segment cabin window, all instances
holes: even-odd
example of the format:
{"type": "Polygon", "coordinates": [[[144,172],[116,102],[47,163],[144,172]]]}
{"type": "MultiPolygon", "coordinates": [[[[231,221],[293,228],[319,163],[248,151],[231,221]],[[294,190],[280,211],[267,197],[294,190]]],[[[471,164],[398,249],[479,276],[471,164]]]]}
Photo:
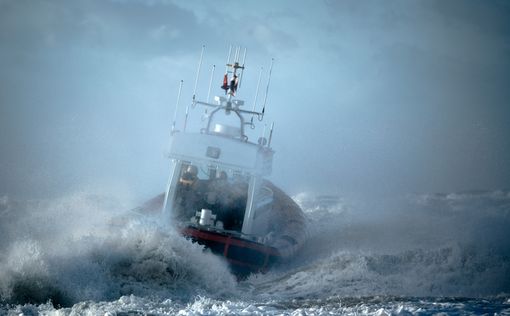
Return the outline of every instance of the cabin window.
{"type": "Polygon", "coordinates": [[[216,215],[215,227],[240,232],[242,228],[246,206],[250,176],[240,171],[213,165],[202,165],[198,164],[182,163],[179,172],[179,179],[175,191],[173,209],[176,218],[183,223],[192,222],[196,222],[196,213],[203,209],[207,209],[211,210],[213,215],[216,215]]]}

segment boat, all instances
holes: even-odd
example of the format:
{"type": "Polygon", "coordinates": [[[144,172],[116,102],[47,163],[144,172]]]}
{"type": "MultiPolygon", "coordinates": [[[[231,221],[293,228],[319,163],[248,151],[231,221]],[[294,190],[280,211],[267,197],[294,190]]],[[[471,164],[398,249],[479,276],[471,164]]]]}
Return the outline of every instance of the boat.
{"type": "MultiPolygon", "coordinates": [[[[253,110],[244,110],[245,102],[238,98],[245,67],[246,48],[240,61],[240,47],[231,47],[227,59],[225,72],[221,86],[221,95],[213,97],[215,102],[201,101],[196,98],[196,83],[191,104],[187,107],[182,130],[177,129],[176,119],[182,87],[181,81],[171,134],[169,155],[170,167],[168,183],[164,193],[149,201],[141,208],[146,212],[162,210],[163,218],[176,227],[182,235],[204,246],[227,260],[233,273],[242,277],[252,273],[265,272],[276,262],[290,260],[303,245],[307,237],[305,216],[299,206],[286,194],[266,178],[271,174],[274,152],[271,146],[274,122],[268,135],[263,134],[254,142],[246,133],[246,128],[257,129],[264,119],[268,91],[273,61],[271,63],[264,101],[261,112],[255,110],[262,71],[259,75],[253,110]],[[188,120],[190,108],[195,111],[198,107],[204,110],[203,126],[197,130],[190,130],[188,120]]],[[[203,47],[196,81],[197,83],[204,52],[203,47]]],[[[212,83],[215,65],[210,74],[212,83]]]]}

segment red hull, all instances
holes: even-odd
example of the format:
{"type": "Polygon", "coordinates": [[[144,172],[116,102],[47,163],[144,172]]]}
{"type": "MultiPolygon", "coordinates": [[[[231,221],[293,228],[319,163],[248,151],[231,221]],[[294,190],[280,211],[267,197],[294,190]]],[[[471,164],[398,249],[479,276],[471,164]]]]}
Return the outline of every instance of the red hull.
{"type": "Polygon", "coordinates": [[[182,230],[182,234],[196,242],[205,246],[210,249],[213,253],[224,256],[229,263],[233,272],[240,276],[244,276],[250,273],[263,272],[267,271],[272,264],[280,258],[279,252],[274,248],[252,241],[240,238],[226,233],[199,229],[193,226],[188,226],[182,230]]]}

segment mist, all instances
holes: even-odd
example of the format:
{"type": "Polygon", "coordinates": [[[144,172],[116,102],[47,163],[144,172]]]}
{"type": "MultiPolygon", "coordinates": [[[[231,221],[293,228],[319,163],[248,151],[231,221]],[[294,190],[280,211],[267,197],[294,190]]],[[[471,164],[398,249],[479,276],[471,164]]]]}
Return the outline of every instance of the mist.
{"type": "MultiPolygon", "coordinates": [[[[272,180],[292,194],[304,191],[323,193],[372,193],[447,192],[506,189],[510,182],[510,111],[508,106],[510,70],[510,7],[505,1],[393,1],[389,2],[321,1],[281,1],[263,5],[254,1],[237,2],[109,1],[0,1],[0,195],[12,197],[51,197],[88,188],[97,192],[115,188],[142,200],[163,191],[168,170],[165,154],[180,80],[184,80],[183,97],[178,114],[180,125],[185,107],[190,101],[202,44],[206,46],[198,93],[198,99],[206,97],[211,65],[217,65],[214,92],[220,93],[222,69],[230,44],[247,46],[246,79],[238,96],[251,108],[260,67],[265,67],[264,82],[271,57],[275,62],[268,98],[266,123],[276,122],[272,145],[276,152],[272,180]]],[[[201,115],[193,111],[192,120],[201,115]]]]}
{"type": "MultiPolygon", "coordinates": [[[[428,311],[447,314],[455,309],[481,314],[486,303],[494,305],[494,314],[508,310],[510,287],[510,167],[510,57],[510,2],[496,0],[362,1],[270,1],[76,0],[0,0],[0,313],[128,314],[137,311],[147,314],[218,313],[283,314],[287,311],[382,314],[390,305],[390,315],[428,311]],[[182,130],[185,108],[191,104],[200,53],[205,46],[196,99],[205,101],[212,67],[216,65],[211,95],[222,95],[223,68],[231,44],[247,48],[246,67],[237,97],[245,101],[244,109],[261,111],[270,62],[274,60],[264,120],[257,131],[246,131],[253,142],[274,122],[271,146],[275,151],[271,180],[301,206],[307,222],[305,246],[290,262],[278,262],[268,273],[251,275],[247,280],[235,279],[224,260],[165,225],[167,219],[142,215],[136,207],[164,191],[170,167],[168,152],[172,119],[177,112],[177,129],[182,130]],[[262,74],[261,94],[254,105],[259,70],[262,74]],[[181,102],[175,109],[180,80],[184,81],[181,102]],[[450,310],[444,308],[444,297],[452,297],[450,310]],[[461,298],[480,298],[471,305],[461,298]]],[[[188,131],[200,129],[202,111],[191,109],[188,131]]]]}

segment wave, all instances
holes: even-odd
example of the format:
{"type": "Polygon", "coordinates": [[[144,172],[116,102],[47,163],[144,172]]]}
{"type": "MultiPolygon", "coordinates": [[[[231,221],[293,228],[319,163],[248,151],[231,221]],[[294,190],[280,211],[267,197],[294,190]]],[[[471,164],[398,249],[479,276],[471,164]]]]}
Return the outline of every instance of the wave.
{"type": "Polygon", "coordinates": [[[510,275],[510,193],[505,191],[483,192],[479,191],[444,194],[423,194],[371,201],[329,196],[325,198],[301,194],[295,198],[307,212],[310,224],[314,229],[311,238],[295,262],[285,265],[267,275],[255,276],[250,280],[256,294],[269,297],[276,295],[285,297],[324,298],[334,294],[343,297],[385,295],[429,297],[427,296],[484,297],[510,293],[510,280],[505,276],[510,275]]]}
{"type": "Polygon", "coordinates": [[[263,301],[324,300],[333,297],[372,297],[393,295],[397,297],[490,297],[510,294],[510,234],[508,230],[510,222],[510,193],[505,191],[410,195],[396,198],[370,200],[343,196],[315,196],[302,193],[294,199],[304,208],[310,229],[310,239],[294,261],[282,263],[266,274],[253,276],[238,283],[230,273],[225,262],[155,221],[148,221],[142,218],[121,216],[130,206],[125,204],[126,199],[81,193],[49,201],[13,201],[5,197],[0,198],[0,249],[4,255],[0,258],[0,301],[5,304],[38,304],[43,311],[49,299],[56,306],[71,306],[78,310],[95,307],[108,309],[105,305],[154,304],[172,309],[193,309],[193,299],[207,305],[208,300],[244,310],[263,301]],[[92,303],[106,301],[111,303],[92,303]]]}
{"type": "MultiPolygon", "coordinates": [[[[53,216],[45,221],[25,218],[31,211],[23,209],[10,215],[19,225],[32,224],[21,235],[11,233],[5,234],[11,237],[9,245],[4,247],[6,255],[0,259],[0,301],[11,304],[44,303],[49,300],[57,306],[69,306],[85,300],[101,301],[106,300],[114,300],[124,295],[179,298],[184,299],[201,294],[217,297],[226,295],[235,288],[235,280],[221,259],[207,252],[200,246],[186,240],[170,229],[136,218],[131,218],[121,227],[106,224],[112,221],[106,220],[100,228],[77,222],[75,227],[63,228],[69,221],[59,222],[60,208],[43,208],[43,212],[33,215],[38,218],[42,216],[53,216]],[[83,233],[78,235],[77,229],[83,233]]],[[[82,209],[88,209],[85,204],[98,205],[97,198],[80,198],[79,208],[67,208],[66,216],[78,216],[82,209]]],[[[76,197],[64,200],[66,205],[71,200],[76,201],[76,197]]],[[[104,200],[99,204],[109,206],[104,200]]],[[[95,219],[87,222],[94,223],[95,219]]]]}

